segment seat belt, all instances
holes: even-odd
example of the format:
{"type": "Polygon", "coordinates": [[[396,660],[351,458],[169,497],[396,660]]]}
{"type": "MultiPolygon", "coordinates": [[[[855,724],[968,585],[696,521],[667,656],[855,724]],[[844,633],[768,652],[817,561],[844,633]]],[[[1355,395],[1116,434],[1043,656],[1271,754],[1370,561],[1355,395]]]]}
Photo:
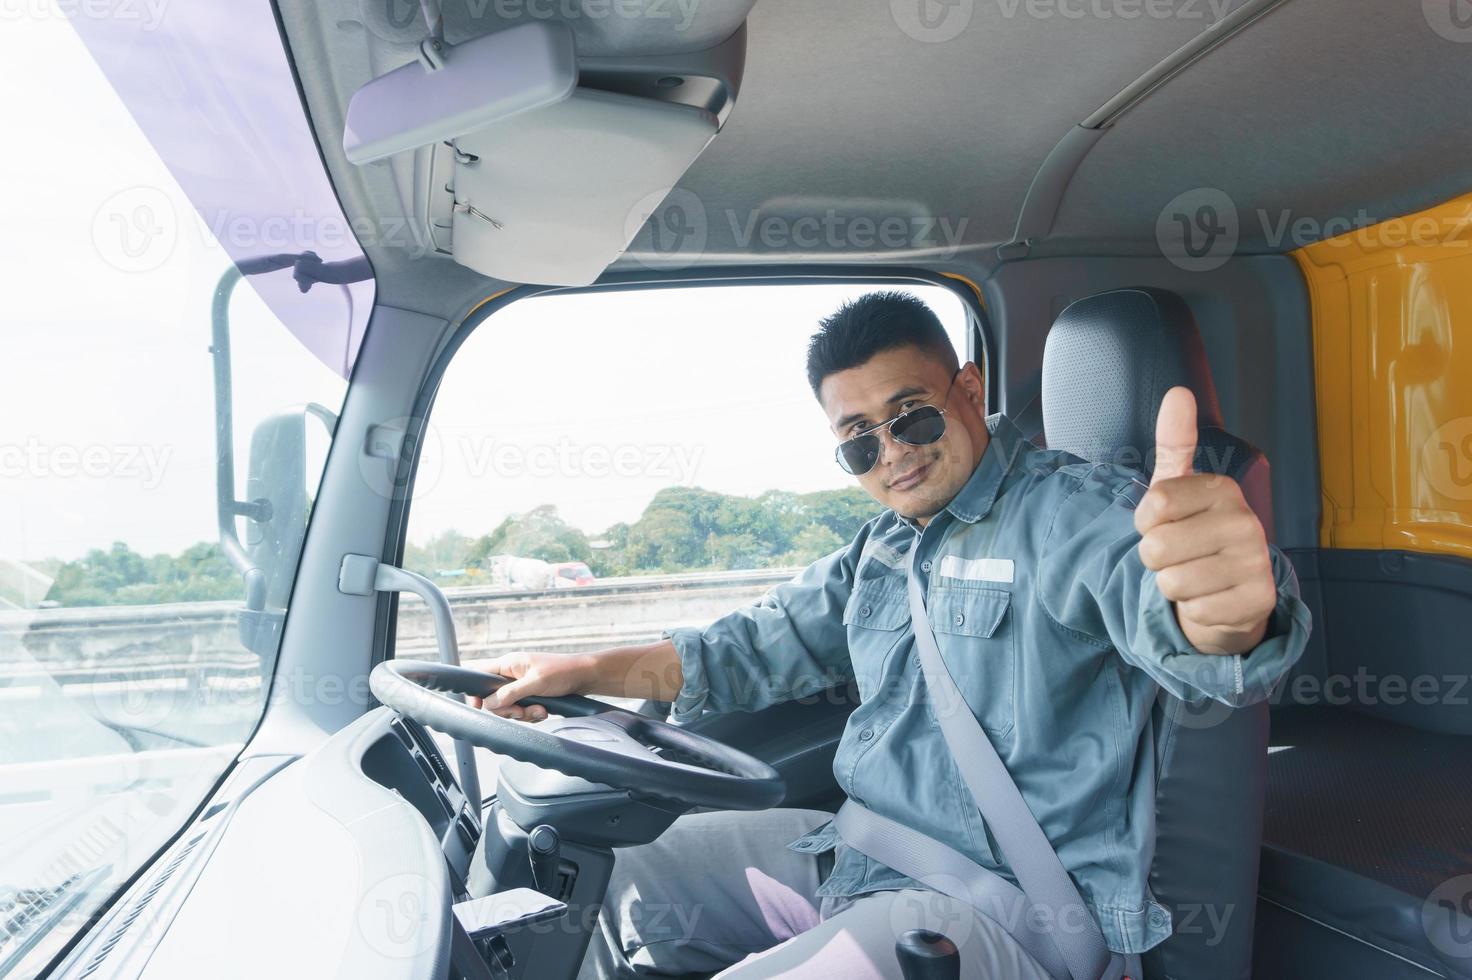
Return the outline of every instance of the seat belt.
{"type": "Polygon", "coordinates": [[[948,747],[980,811],[1002,849],[1021,887],[1017,887],[941,842],[847,801],[834,822],[844,842],[887,866],[970,905],[997,921],[1051,974],[1061,980],[1108,980],[1122,976],[1127,966],[1125,957],[1110,952],[1098,925],[946,667],[931,629],[921,587],[913,566],[918,539],[905,560],[912,627],[930,701],[948,747]],[[998,919],[996,910],[1010,907],[1013,911],[998,919]],[[1052,945],[1051,954],[1035,952],[1052,945]]]}
{"type": "Polygon", "coordinates": [[[849,800],[844,803],[834,818],[833,826],[844,843],[869,857],[933,889],[965,903],[994,920],[1038,962],[1051,977],[1066,980],[1071,976],[1057,945],[1044,930],[1034,928],[1028,919],[1032,904],[1026,895],[1008,880],[979,865],[947,845],[911,827],[885,817],[849,800]]]}

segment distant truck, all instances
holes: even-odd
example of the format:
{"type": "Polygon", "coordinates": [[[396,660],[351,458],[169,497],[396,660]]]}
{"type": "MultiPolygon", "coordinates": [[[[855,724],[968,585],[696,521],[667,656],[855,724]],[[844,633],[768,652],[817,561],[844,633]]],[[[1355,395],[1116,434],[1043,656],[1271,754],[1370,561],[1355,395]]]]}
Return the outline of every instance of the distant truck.
{"type": "Polygon", "coordinates": [[[491,587],[520,591],[552,589],[555,577],[552,564],[542,560],[503,554],[491,556],[482,566],[489,572],[491,587]]]}
{"type": "Polygon", "coordinates": [[[585,562],[569,562],[551,563],[538,559],[503,554],[491,556],[482,566],[489,571],[491,587],[517,591],[526,591],[584,586],[594,583],[596,577],[585,562]]]}

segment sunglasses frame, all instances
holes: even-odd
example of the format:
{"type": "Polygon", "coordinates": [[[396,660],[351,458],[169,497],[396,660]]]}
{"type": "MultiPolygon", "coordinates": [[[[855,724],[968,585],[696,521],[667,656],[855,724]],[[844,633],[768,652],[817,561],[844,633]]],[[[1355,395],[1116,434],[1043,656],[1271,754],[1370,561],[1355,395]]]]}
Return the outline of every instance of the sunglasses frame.
{"type": "MultiPolygon", "coordinates": [[[[890,430],[892,438],[906,445],[915,446],[931,445],[943,438],[946,431],[947,408],[927,404],[918,406],[875,425],[841,442],[835,448],[834,455],[836,463],[847,473],[854,476],[862,476],[873,470],[878,460],[878,452],[874,453],[872,461],[868,467],[860,471],[855,471],[848,466],[844,457],[844,447],[855,443],[867,437],[873,437],[877,442],[879,438],[878,433],[886,428],[890,430]],[[940,431],[935,438],[927,441],[913,442],[906,439],[901,434],[894,431],[893,426],[914,415],[927,409],[935,411],[942,422],[940,431]]],[[[961,372],[959,371],[952,378],[941,404],[943,406],[947,404],[956,379],[961,372]]]]}

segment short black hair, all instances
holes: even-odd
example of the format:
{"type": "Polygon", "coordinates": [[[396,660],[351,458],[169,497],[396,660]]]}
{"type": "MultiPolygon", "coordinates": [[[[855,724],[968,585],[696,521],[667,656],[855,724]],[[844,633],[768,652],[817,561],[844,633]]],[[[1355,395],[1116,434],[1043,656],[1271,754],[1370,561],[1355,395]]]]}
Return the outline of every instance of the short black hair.
{"type": "Polygon", "coordinates": [[[903,346],[917,347],[941,360],[952,375],[960,369],[958,356],[939,319],[924,301],[910,293],[898,290],[882,290],[868,293],[846,302],[836,311],[820,321],[818,332],[810,339],[807,354],[807,377],[815,396],[819,396],[821,384],[827,376],[865,363],[879,353],[903,346]]]}

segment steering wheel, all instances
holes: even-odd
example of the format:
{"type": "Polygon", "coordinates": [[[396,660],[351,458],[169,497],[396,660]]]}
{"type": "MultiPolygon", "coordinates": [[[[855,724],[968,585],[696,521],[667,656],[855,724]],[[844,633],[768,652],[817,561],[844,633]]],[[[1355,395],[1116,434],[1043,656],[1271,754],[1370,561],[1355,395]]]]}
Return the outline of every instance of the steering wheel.
{"type": "Polygon", "coordinates": [[[775,769],[754,757],[692,731],[583,696],[527,697],[516,703],[544,706],[550,714],[565,716],[533,724],[515,721],[470,706],[450,695],[486,697],[510,680],[481,671],[421,661],[391,660],[378,664],[370,673],[370,688],[379,701],[424,725],[499,754],[576,777],[699,806],[738,810],[761,810],[777,805],[785,795],[785,782],[775,769]]]}

